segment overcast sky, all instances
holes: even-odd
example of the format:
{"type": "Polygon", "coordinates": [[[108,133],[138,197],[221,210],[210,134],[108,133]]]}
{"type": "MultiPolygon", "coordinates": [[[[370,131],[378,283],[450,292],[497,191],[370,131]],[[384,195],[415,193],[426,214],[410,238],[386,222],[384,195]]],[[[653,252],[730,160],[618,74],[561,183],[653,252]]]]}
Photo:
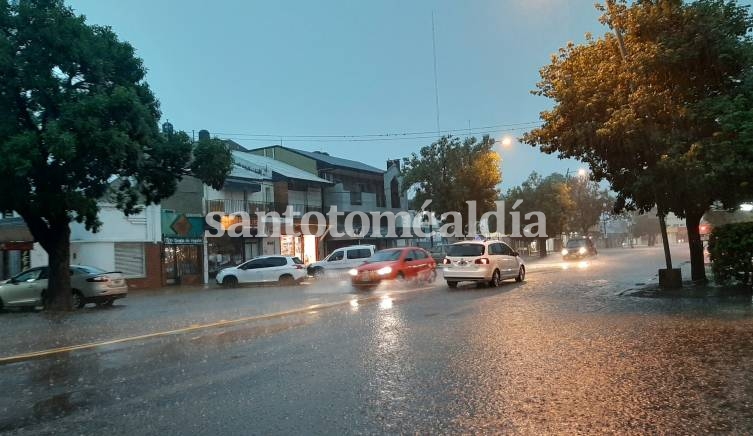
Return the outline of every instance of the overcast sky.
{"type": "MultiPolygon", "coordinates": [[[[307,150],[320,150],[383,168],[387,159],[403,157],[434,141],[435,133],[389,137],[360,137],[358,141],[329,138],[299,139],[295,135],[370,135],[437,131],[436,121],[432,47],[432,10],[435,14],[440,123],[441,130],[468,129],[469,122],[473,134],[491,131],[495,137],[522,135],[522,129],[482,127],[537,122],[539,112],[552,102],[530,94],[538,79],[538,69],[549,61],[551,54],[569,41],[583,42],[585,32],[604,33],[592,1],[542,0],[404,1],[400,0],[360,1],[257,1],[77,0],[68,2],[91,23],[110,25],[123,39],[133,44],[149,69],[147,79],[162,104],[163,115],[178,129],[189,131],[205,128],[219,137],[230,137],[249,148],[279,143],[307,150]],[[248,136],[262,134],[277,135],[273,137],[248,136]]],[[[503,190],[521,182],[533,170],[546,174],[555,171],[576,170],[581,164],[542,154],[530,146],[515,142],[503,155],[503,190]]]]}

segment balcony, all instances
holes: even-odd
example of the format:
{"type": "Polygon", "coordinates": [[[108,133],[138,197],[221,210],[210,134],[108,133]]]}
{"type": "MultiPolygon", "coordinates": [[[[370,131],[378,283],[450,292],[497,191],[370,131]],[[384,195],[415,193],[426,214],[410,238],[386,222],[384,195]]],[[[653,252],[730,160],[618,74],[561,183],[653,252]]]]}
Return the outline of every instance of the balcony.
{"type": "Polygon", "coordinates": [[[322,206],[313,206],[301,204],[294,204],[270,202],[249,202],[241,200],[217,199],[219,200],[206,200],[206,209],[208,213],[213,212],[220,212],[228,214],[243,212],[251,214],[276,212],[281,215],[285,213],[287,207],[291,206],[294,213],[302,215],[308,212],[323,212],[322,206]]]}

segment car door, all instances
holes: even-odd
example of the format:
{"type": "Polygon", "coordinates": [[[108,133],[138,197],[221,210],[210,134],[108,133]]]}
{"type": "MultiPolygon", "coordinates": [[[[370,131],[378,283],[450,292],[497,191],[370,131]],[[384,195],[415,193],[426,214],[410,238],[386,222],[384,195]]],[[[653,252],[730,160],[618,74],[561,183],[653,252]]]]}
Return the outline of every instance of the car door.
{"type": "Polygon", "coordinates": [[[275,282],[279,280],[280,276],[286,272],[287,266],[287,258],[280,256],[275,256],[267,258],[267,262],[262,274],[264,282],[275,282]]]}
{"type": "Polygon", "coordinates": [[[352,248],[346,250],[347,268],[356,268],[364,263],[372,254],[371,250],[367,248],[352,248]]]}
{"type": "Polygon", "coordinates": [[[45,268],[39,267],[28,270],[17,275],[3,287],[8,289],[3,296],[6,305],[25,305],[40,304],[42,291],[46,288],[47,282],[45,268]]]}
{"type": "Polygon", "coordinates": [[[347,268],[345,256],[345,249],[338,249],[333,252],[327,259],[325,266],[326,269],[333,270],[337,270],[347,268]]]}
{"type": "Polygon", "coordinates": [[[508,278],[517,276],[518,268],[518,263],[517,258],[513,249],[506,244],[500,243],[501,256],[503,265],[505,269],[502,274],[503,276],[508,278]]]}
{"type": "Polygon", "coordinates": [[[431,267],[430,257],[428,253],[423,250],[419,249],[413,250],[415,275],[420,278],[424,278],[428,277],[429,271],[431,267]]]}
{"type": "Polygon", "coordinates": [[[256,258],[258,259],[253,259],[243,264],[238,267],[239,272],[238,275],[239,282],[244,283],[258,283],[263,281],[263,275],[267,262],[267,258],[256,258]]]}

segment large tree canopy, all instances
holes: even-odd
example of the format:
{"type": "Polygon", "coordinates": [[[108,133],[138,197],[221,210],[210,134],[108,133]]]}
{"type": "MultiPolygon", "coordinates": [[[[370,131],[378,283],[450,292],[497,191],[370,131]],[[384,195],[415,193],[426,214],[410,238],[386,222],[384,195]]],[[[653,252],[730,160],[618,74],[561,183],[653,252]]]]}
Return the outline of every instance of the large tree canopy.
{"type": "Polygon", "coordinates": [[[438,216],[446,212],[459,212],[463,221],[463,225],[467,225],[468,219],[466,201],[476,201],[478,219],[482,214],[495,208],[494,202],[499,196],[498,186],[502,180],[500,167],[501,159],[499,155],[494,149],[494,140],[486,135],[480,142],[475,137],[467,138],[461,142],[460,138],[447,136],[428,146],[423,146],[418,154],[414,153],[409,157],[404,158],[404,172],[403,189],[414,189],[416,207],[421,207],[426,200],[432,200],[429,209],[438,216]]]}
{"type": "Polygon", "coordinates": [[[733,1],[703,0],[685,3],[680,0],[637,0],[628,5],[623,1],[610,3],[601,21],[624,33],[624,45],[611,32],[596,40],[589,36],[586,43],[564,47],[541,72],[542,79],[535,93],[555,100],[554,108],[541,114],[544,124],[526,135],[524,140],[548,153],[556,153],[563,158],[577,158],[589,164],[595,178],[608,180],[618,194],[616,209],[631,208],[647,211],[656,205],[661,215],[671,212],[687,219],[693,279],[705,279],[703,251],[698,229],[701,217],[713,202],[720,201],[728,208],[753,195],[753,130],[751,125],[753,101],[753,44],[750,33],[753,22],[746,8],[733,1]]]}
{"type": "Polygon", "coordinates": [[[3,0],[0,4],[0,154],[0,210],[16,210],[24,219],[34,237],[49,254],[50,272],[47,304],[55,309],[70,307],[69,248],[69,222],[75,220],[96,231],[99,225],[97,201],[108,193],[114,176],[121,180],[114,201],[127,213],[135,211],[138,204],[156,202],[173,193],[181,176],[192,172],[215,187],[220,187],[231,166],[230,153],[215,140],[204,141],[195,146],[184,133],[162,135],[157,127],[160,114],[158,102],[145,81],[146,70],[130,44],[120,41],[109,27],[86,25],[84,16],[78,16],[60,0],[23,0],[14,6],[3,0]]]}

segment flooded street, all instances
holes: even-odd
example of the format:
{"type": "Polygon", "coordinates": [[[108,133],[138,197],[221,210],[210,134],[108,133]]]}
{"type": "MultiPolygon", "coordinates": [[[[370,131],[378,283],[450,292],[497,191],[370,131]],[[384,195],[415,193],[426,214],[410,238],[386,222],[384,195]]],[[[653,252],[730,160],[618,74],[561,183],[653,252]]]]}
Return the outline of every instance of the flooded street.
{"type": "MultiPolygon", "coordinates": [[[[409,293],[380,290],[369,300],[355,294],[350,303],[285,316],[83,349],[0,366],[0,430],[10,434],[224,434],[523,433],[750,433],[753,429],[753,380],[747,367],[753,355],[753,307],[749,296],[725,299],[675,299],[630,297],[622,294],[652,279],[663,258],[659,249],[640,248],[605,251],[586,264],[564,264],[556,258],[531,265],[526,283],[506,282],[496,289],[462,286],[451,292],[440,279],[432,289],[409,293]]],[[[0,318],[4,324],[19,316],[32,326],[37,314],[3,313],[0,318]]],[[[237,303],[231,314],[242,315],[237,303]]]]}

